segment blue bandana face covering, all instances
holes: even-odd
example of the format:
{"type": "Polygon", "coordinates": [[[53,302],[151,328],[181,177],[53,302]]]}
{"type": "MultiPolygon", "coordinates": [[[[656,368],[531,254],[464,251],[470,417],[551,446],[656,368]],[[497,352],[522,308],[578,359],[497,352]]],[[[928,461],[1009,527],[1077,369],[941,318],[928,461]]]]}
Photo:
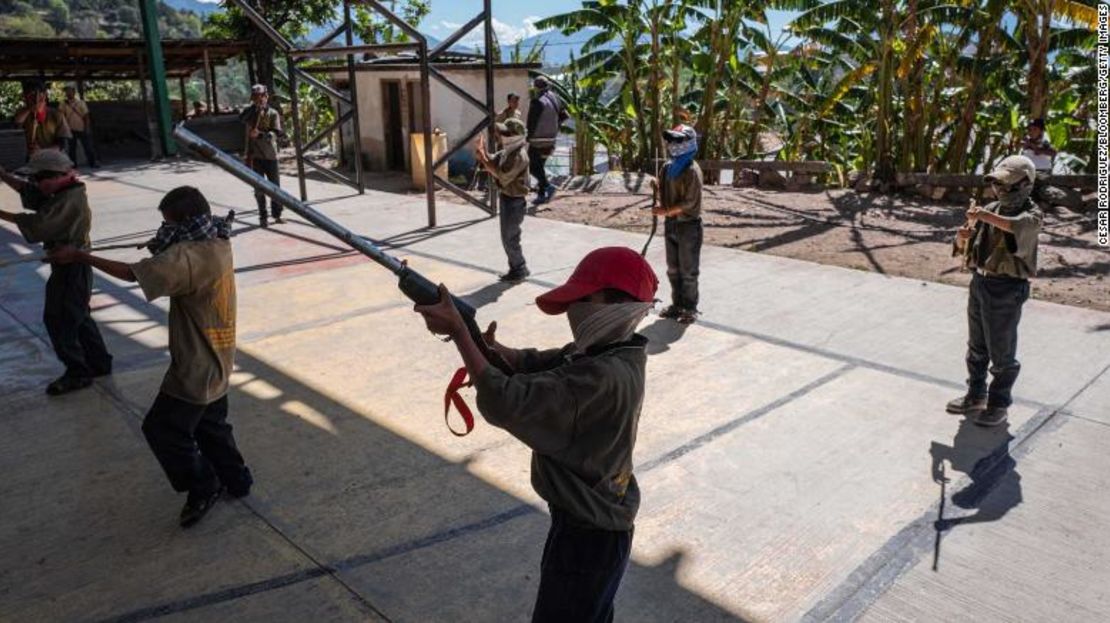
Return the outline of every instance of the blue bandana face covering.
{"type": "Polygon", "coordinates": [[[694,160],[698,149],[698,144],[695,136],[681,142],[667,144],[668,153],[672,158],[667,170],[667,175],[668,179],[672,179],[676,178],[684,172],[694,160]]]}

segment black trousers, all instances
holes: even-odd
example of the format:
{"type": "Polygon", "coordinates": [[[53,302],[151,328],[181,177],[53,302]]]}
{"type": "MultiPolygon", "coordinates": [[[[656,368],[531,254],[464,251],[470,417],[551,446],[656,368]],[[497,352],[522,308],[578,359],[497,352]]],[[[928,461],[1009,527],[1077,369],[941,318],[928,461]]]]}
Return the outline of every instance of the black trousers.
{"type": "Polygon", "coordinates": [[[667,274],[671,285],[673,306],[696,312],[699,300],[698,279],[700,272],[700,253],[703,241],[703,227],[701,219],[683,221],[673,218],[666,218],[664,226],[666,248],[667,274]]]}
{"type": "Polygon", "coordinates": [[[526,197],[510,197],[503,194],[500,197],[500,231],[502,243],[508,259],[510,271],[523,271],[526,267],[526,261],[522,250],[521,241],[522,225],[527,207],[526,197]]]}
{"type": "Polygon", "coordinates": [[[80,142],[85,154],[87,161],[90,166],[97,166],[97,161],[95,153],[93,149],[91,133],[83,131],[72,131],[72,137],[68,142],[68,153],[71,161],[76,164],[77,160],[77,143],[80,142]]]}
{"type": "Polygon", "coordinates": [[[553,152],[553,148],[538,148],[529,146],[527,152],[529,160],[529,168],[531,175],[537,180],[536,193],[542,196],[546,191],[549,184],[545,167],[546,162],[553,152]]]}
{"type": "Polygon", "coordinates": [[[203,495],[212,493],[221,483],[234,496],[240,497],[249,493],[253,479],[235,443],[232,427],[227,421],[228,401],[227,396],[207,405],[194,405],[160,392],[143,421],[142,430],[150,447],[166,474],[175,491],[188,491],[203,495]]]}
{"type": "Polygon", "coordinates": [[[90,304],[93,276],[91,267],[85,264],[76,264],[63,265],[53,264],[46,284],[43,321],[56,355],[65,367],[67,376],[78,377],[91,377],[111,372],[112,360],[97,326],[91,315],[90,304]]]}
{"type": "MultiPolygon", "coordinates": [[[[251,167],[253,171],[264,177],[274,184],[280,187],[280,178],[279,174],[278,161],[265,159],[252,158],[251,167]]],[[[267,218],[266,201],[266,197],[261,191],[256,191],[255,196],[260,218],[267,218]]],[[[282,205],[271,200],[270,204],[270,208],[274,217],[279,218],[282,212],[282,205]]]]}
{"type": "Polygon", "coordinates": [[[968,394],[977,398],[987,396],[989,406],[1009,407],[1012,402],[1011,391],[1020,370],[1020,364],[1016,358],[1018,330],[1022,307],[1031,292],[1028,280],[1002,277],[988,277],[975,273],[972,278],[969,291],[968,310],[969,336],[966,360],[968,372],[968,394]],[[992,377],[988,388],[987,380],[988,370],[992,377]]]}
{"type": "Polygon", "coordinates": [[[552,522],[543,552],[539,590],[532,619],[533,623],[598,623],[612,621],[614,616],[613,603],[629,559],[634,531],[611,531],[585,527],[575,522],[564,512],[551,508],[552,522]]]}

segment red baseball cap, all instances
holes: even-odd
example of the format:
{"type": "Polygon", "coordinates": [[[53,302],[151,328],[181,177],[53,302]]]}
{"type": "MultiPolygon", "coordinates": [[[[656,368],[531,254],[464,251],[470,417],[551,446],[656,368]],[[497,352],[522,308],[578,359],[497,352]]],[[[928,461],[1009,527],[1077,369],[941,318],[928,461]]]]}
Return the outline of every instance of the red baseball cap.
{"type": "Polygon", "coordinates": [[[543,312],[553,315],[564,313],[571,304],[602,290],[617,289],[642,302],[652,302],[658,287],[658,280],[650,265],[634,250],[624,247],[604,247],[592,251],[579,263],[574,272],[564,285],[557,287],[538,297],[535,302],[543,312]]]}

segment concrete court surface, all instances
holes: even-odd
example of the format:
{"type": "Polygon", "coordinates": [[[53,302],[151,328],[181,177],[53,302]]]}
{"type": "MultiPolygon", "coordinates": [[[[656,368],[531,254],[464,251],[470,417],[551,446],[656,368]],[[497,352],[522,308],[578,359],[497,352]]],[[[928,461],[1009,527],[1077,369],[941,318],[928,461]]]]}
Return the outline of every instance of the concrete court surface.
{"type": "MultiPolygon", "coordinates": [[[[522,621],[530,614],[548,519],[528,483],[528,450],[483,421],[468,438],[452,437],[442,420],[442,390],[458,363],[454,348],[429,336],[389,275],[291,215],[287,225],[258,230],[250,191],[221,171],[194,161],[111,168],[88,179],[96,243],[143,241],[160,222],[154,207],[163,192],[183,183],[199,186],[220,213],[233,206],[241,215],[234,241],[239,285],[239,353],[231,398],[233,425],[257,482],[249,499],[222,503],[196,528],[183,532],[175,523],[183,499],[170,489],[138,430],[166,365],[166,301],[147,304],[135,286],[97,277],[94,315],[116,356],[117,372],[88,391],[48,400],[41,387],[59,371],[39,320],[46,267],[29,263],[0,269],[0,621],[522,621]]],[[[718,248],[705,248],[702,267],[703,321],[687,329],[652,316],[641,330],[651,338],[647,397],[635,456],[643,497],[629,569],[617,601],[620,621],[1104,621],[1110,618],[1110,374],[1110,314],[1032,301],[1025,306],[1020,351],[1024,366],[1009,427],[985,431],[944,413],[943,404],[962,389],[965,290],[718,248]],[[943,537],[935,529],[943,490],[933,477],[947,475],[943,537]]],[[[504,262],[494,220],[469,207],[440,204],[440,228],[426,229],[422,198],[369,192],[361,197],[335,185],[309,182],[317,207],[356,231],[377,239],[478,306],[480,321],[498,320],[500,340],[512,345],[559,346],[570,338],[564,319],[544,317],[531,300],[566,276],[586,251],[604,245],[642,246],[643,236],[537,219],[525,222],[524,246],[534,277],[513,288],[495,283],[504,262]]],[[[31,251],[11,226],[0,227],[0,262],[31,251]]],[[[648,257],[663,277],[663,243],[656,239],[648,257]]],[[[2,187],[0,205],[13,210],[16,195],[2,187]]]]}

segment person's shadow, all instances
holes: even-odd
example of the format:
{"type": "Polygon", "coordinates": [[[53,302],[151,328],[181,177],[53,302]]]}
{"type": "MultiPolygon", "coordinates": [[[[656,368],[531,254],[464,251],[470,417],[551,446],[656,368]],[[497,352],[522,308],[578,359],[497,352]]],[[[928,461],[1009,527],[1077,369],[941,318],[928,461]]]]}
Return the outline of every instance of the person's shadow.
{"type": "Polygon", "coordinates": [[[958,525],[997,521],[1022,502],[1021,476],[1016,470],[1016,462],[1009,452],[1009,443],[1014,437],[1008,433],[1008,425],[991,428],[977,427],[970,419],[964,418],[950,446],[932,441],[930,452],[932,459],[932,472],[934,481],[942,485],[948,481],[942,461],[947,461],[954,471],[963,472],[970,478],[970,483],[950,496],[951,503],[958,508],[976,511],[971,514],[948,518],[943,517],[943,501],[941,508],[941,514],[934,526],[940,533],[958,525]],[[987,456],[982,455],[983,448],[994,448],[987,456]]]}
{"type": "Polygon", "coordinates": [[[673,320],[660,318],[637,332],[649,339],[646,349],[648,356],[660,354],[669,350],[670,345],[678,341],[686,332],[688,325],[681,324],[673,320]]]}

